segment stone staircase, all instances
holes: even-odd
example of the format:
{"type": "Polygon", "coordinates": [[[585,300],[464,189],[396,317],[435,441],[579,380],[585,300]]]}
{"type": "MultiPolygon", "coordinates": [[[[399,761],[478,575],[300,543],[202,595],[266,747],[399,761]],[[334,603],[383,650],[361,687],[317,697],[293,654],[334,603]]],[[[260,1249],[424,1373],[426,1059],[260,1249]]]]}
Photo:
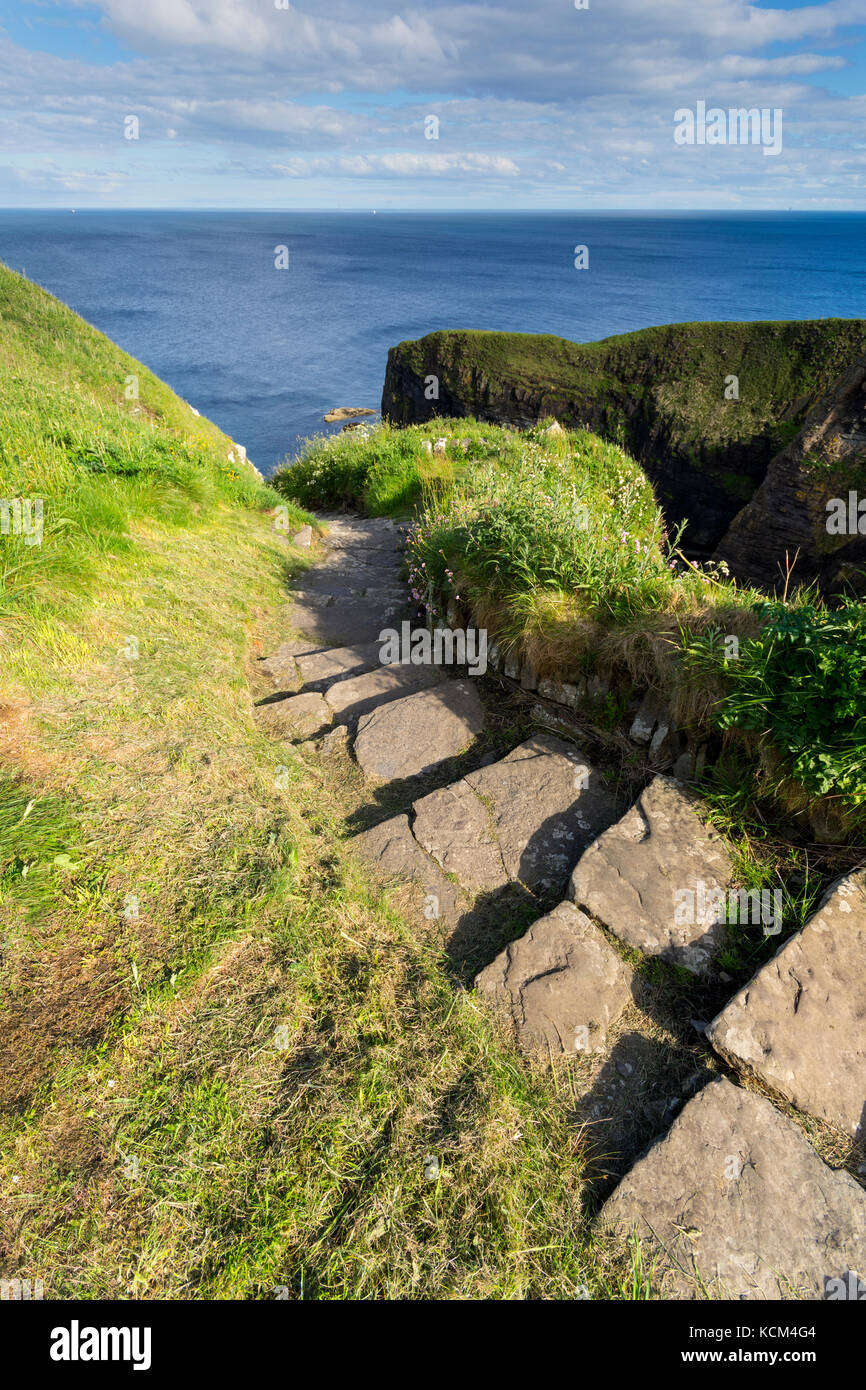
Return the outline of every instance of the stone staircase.
{"type": "Polygon", "coordinates": [[[257,724],[274,740],[304,743],[341,734],[370,785],[406,788],[403,807],[350,839],[349,848],[381,882],[399,886],[402,907],[451,941],[470,937],[484,956],[484,919],[498,918],[498,930],[526,920],[528,929],[502,949],[491,948],[474,980],[479,998],[501,1013],[526,1054],[549,1064],[568,1057],[593,1104],[585,1114],[615,1148],[636,1113],[645,1148],[602,1206],[597,1220],[606,1231],[635,1232],[652,1247],[663,1297],[823,1298],[827,1281],[866,1276],[866,1193],[854,1177],[825,1163],[776,1098],[861,1143],[866,1137],[866,870],[838,883],[803,929],[706,1025],[695,1023],[692,1044],[678,1047],[686,1068],[663,1076],[674,1096],[650,1090],[646,1039],[627,1026],[637,1007],[653,1013],[652,987],[637,964],[655,959],[693,978],[697,993],[721,979],[716,960],[725,943],[723,902],[734,878],[730,848],[703,820],[686,786],[658,775],[624,813],[598,771],[572,741],[540,731],[503,756],[454,778],[454,764],[484,732],[486,713],[474,682],[430,666],[380,664],[378,634],[408,617],[400,574],[405,535],[392,521],[331,517],[322,557],[295,592],[292,622],[306,637],[285,643],[261,665],[275,692],[256,706],[257,724]],[[442,783],[417,795],[418,778],[442,783]],[[627,1118],[620,1130],[610,1117],[617,1108],[627,1118]],[[745,1084],[719,1075],[721,1064],[745,1084]]]}

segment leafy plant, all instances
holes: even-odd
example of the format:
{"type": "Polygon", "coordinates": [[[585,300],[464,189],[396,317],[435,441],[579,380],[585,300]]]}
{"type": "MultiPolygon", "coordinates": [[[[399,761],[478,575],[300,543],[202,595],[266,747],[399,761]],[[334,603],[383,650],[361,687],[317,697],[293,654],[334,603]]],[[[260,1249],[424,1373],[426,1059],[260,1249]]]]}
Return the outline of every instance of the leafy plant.
{"type": "Polygon", "coordinates": [[[724,662],[732,684],[717,712],[719,728],[760,731],[779,749],[791,774],[808,789],[820,794],[836,793],[857,806],[866,800],[866,609],[852,600],[832,611],[811,603],[796,608],[775,600],[754,605],[763,625],[760,636],[743,642],[738,659],[724,662]]]}

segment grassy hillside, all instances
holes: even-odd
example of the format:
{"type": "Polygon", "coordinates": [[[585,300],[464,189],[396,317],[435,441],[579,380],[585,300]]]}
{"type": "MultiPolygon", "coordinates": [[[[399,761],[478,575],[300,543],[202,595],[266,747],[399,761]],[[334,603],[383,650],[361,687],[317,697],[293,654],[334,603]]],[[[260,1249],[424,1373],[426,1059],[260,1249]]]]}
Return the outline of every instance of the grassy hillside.
{"type": "Polygon", "coordinates": [[[220,508],[272,506],[278,499],[264,487],[253,469],[243,464],[236,445],[173,393],[168,386],[46,292],[0,264],[0,498],[30,500],[31,524],[41,503],[41,544],[16,534],[10,518],[0,545],[0,578],[6,607],[57,601],[60,588],[80,585],[99,556],[128,554],[133,544],[131,530],[140,524],[186,525],[220,508]]]}
{"type": "Polygon", "coordinates": [[[3,271],[0,343],[3,371],[0,497],[44,499],[43,544],[0,535],[3,564],[0,741],[0,1275],[44,1280],[46,1298],[291,1298],[498,1297],[645,1296],[647,1285],[626,1254],[593,1247],[581,1204],[584,1161],[566,1084],[556,1095],[532,1076],[471,995],[455,990],[438,943],[418,938],[344,860],[345,817],[366,798],[356,771],[331,775],[256,732],[252,701],[273,688],[260,681],[256,662],[291,635],[285,579],[308,562],[276,532],[266,509],[279,499],[226,457],[231,444],[148,373],[39,289],[3,271]],[[430,1184],[423,1172],[429,1151],[440,1157],[440,1179],[430,1184]],[[140,401],[125,400],[126,375],[139,375],[140,401]]]}

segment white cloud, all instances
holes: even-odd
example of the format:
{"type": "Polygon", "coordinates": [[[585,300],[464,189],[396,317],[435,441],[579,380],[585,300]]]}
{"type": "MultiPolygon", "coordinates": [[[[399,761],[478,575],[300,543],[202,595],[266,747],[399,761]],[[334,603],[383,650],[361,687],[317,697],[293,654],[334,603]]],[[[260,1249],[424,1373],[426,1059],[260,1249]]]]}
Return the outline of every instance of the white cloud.
{"type": "Polygon", "coordinates": [[[395,152],[368,156],[317,158],[313,159],[297,158],[273,166],[276,171],[294,178],[308,177],[312,174],[337,174],[352,177],[370,177],[386,175],[401,178],[481,173],[510,179],[519,176],[521,170],[515,161],[501,156],[492,156],[469,152],[451,154],[395,152]]]}
{"type": "MultiPolygon", "coordinates": [[[[0,37],[0,115],[13,167],[37,169],[61,154],[103,189],[122,172],[122,188],[142,197],[183,185],[215,201],[250,202],[280,182],[339,199],[341,187],[381,184],[411,205],[435,185],[470,199],[583,199],[598,205],[697,205],[697,200],[794,204],[813,186],[856,207],[863,203],[862,120],[866,96],[843,96],[823,86],[860,55],[847,26],[863,21],[862,0],[834,0],[800,9],[767,9],[739,0],[593,0],[589,11],[575,11],[567,0],[428,1],[422,6],[381,0],[299,0],[286,9],[258,0],[96,0],[103,26],[128,46],[134,57],[107,64],[30,52],[0,37]],[[672,142],[673,112],[700,99],[719,106],[783,107],[786,145],[778,160],[762,160],[758,149],[677,149],[672,142]],[[123,117],[132,112],[141,118],[141,142],[122,142],[123,117]],[[440,117],[439,140],[424,140],[424,121],[429,112],[440,117]]],[[[76,0],[88,24],[94,0],[76,0]]]]}

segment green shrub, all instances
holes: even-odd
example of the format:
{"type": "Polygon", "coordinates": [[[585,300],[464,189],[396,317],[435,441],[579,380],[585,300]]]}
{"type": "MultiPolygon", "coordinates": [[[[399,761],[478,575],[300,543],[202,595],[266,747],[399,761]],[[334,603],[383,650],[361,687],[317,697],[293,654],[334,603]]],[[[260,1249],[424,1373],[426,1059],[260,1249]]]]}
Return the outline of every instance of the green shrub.
{"type": "Polygon", "coordinates": [[[778,601],[754,605],[764,625],[759,637],[743,642],[738,659],[724,662],[732,686],[716,713],[720,728],[761,731],[781,753],[787,770],[808,790],[820,794],[837,793],[856,806],[866,802],[866,609],[850,600],[833,612],[809,603],[796,608],[778,601]]]}

